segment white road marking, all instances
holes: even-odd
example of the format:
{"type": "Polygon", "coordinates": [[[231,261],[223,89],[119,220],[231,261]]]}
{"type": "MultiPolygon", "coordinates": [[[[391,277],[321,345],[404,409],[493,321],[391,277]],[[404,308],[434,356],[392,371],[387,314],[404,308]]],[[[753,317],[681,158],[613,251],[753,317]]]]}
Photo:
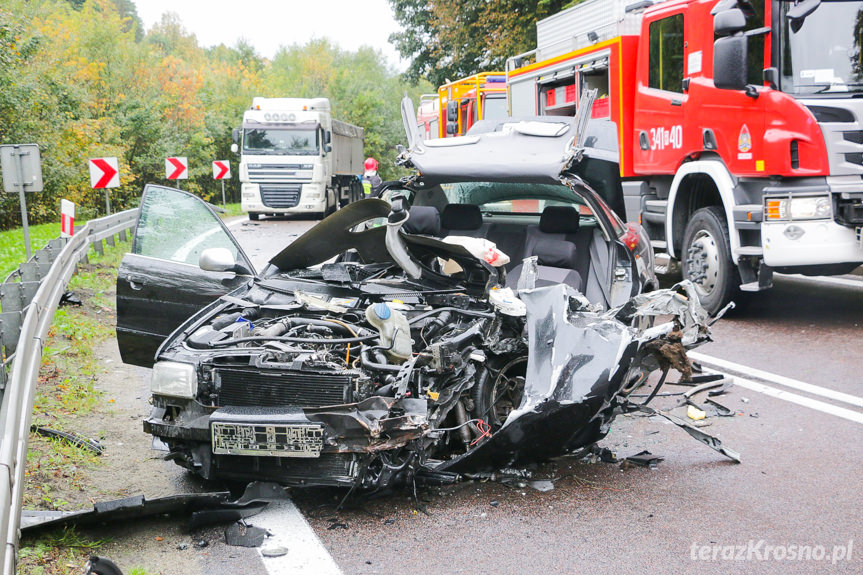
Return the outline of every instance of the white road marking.
{"type": "Polygon", "coordinates": [[[796,280],[803,280],[811,282],[817,282],[843,286],[848,287],[863,288],[863,278],[860,280],[854,280],[840,277],[820,276],[806,276],[798,274],[776,274],[779,276],[796,280]]]}
{"type": "Polygon", "coordinates": [[[690,352],[686,354],[693,360],[715,368],[748,375],[764,381],[787,387],[810,394],[816,395],[858,407],[863,407],[863,398],[807,383],[740,364],[695,352],[690,352]]]}
{"type": "MultiPolygon", "coordinates": [[[[813,399],[802,396],[794,393],[772,387],[744,378],[737,376],[733,376],[733,384],[741,387],[819,411],[836,416],[858,423],[863,424],[863,413],[861,413],[813,399]]],[[[714,372],[711,370],[704,370],[708,372],[714,372]]]]}
{"type": "Polygon", "coordinates": [[[269,575],[342,575],[341,571],[308,523],[296,507],[293,501],[272,501],[263,511],[247,520],[249,524],[266,529],[272,533],[273,537],[267,537],[262,547],[258,549],[263,564],[269,575]],[[281,557],[265,557],[261,554],[265,548],[283,547],[289,551],[281,557]]]}

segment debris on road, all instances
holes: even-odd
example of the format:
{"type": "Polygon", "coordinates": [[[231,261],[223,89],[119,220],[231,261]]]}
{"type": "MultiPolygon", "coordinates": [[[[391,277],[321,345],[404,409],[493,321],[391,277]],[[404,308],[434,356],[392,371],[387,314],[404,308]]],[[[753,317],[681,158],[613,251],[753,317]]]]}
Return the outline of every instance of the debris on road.
{"type": "Polygon", "coordinates": [[[664,460],[663,456],[654,455],[649,451],[645,450],[635,454],[624,458],[623,463],[626,464],[631,464],[642,467],[653,469],[657,467],[658,463],[664,460]]]}
{"type": "Polygon", "coordinates": [[[104,502],[96,502],[92,510],[64,511],[45,511],[23,510],[20,527],[23,531],[49,527],[72,525],[82,526],[168,514],[179,514],[190,515],[189,529],[193,530],[203,526],[240,520],[258,513],[271,501],[288,498],[284,488],[272,483],[252,482],[238,500],[230,501],[230,492],[218,492],[176,495],[148,500],[142,495],[104,502]]]}
{"type": "Polygon", "coordinates": [[[698,408],[693,405],[688,405],[687,410],[687,416],[694,421],[702,420],[706,418],[706,412],[698,408]]]}
{"type": "Polygon", "coordinates": [[[549,480],[536,480],[528,482],[528,486],[540,492],[546,492],[554,490],[554,483],[549,480]]]}
{"type": "Polygon", "coordinates": [[[262,546],[268,534],[267,530],[247,524],[241,520],[228,527],[225,531],[225,541],[227,545],[231,546],[257,548],[262,546]]]}

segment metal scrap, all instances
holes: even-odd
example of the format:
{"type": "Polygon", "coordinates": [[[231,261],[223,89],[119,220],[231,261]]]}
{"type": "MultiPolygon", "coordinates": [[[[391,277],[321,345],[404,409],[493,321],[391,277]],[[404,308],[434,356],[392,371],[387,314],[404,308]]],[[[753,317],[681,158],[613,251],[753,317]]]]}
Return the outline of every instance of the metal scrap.
{"type": "Polygon", "coordinates": [[[102,455],[104,451],[104,447],[98,441],[82,437],[76,434],[57,430],[41,426],[33,425],[30,429],[32,432],[42,436],[56,439],[60,439],[76,447],[86,449],[91,451],[97,455],[102,455]]]}
{"type": "Polygon", "coordinates": [[[238,521],[225,529],[225,540],[227,545],[232,546],[256,548],[261,546],[268,535],[267,530],[252,525],[248,525],[242,521],[238,521]]]}

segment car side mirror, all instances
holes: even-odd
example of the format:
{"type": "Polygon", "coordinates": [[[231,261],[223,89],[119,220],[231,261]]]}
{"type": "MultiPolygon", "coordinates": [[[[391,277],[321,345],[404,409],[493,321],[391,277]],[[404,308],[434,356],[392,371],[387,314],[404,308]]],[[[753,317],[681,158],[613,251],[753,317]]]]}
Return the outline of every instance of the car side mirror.
{"type": "Polygon", "coordinates": [[[252,273],[241,264],[237,263],[233,255],[229,249],[220,247],[206,249],[202,252],[199,258],[199,268],[205,271],[218,272],[232,272],[244,275],[248,275],[252,273]]]}
{"type": "Polygon", "coordinates": [[[233,129],[232,132],[232,142],[235,144],[239,144],[240,140],[240,136],[241,130],[239,129],[233,129]]]}
{"type": "Polygon", "coordinates": [[[232,143],[230,149],[232,153],[237,154],[239,150],[238,146],[236,143],[232,143]]]}
{"type": "Polygon", "coordinates": [[[331,153],[333,148],[332,149],[332,144],[328,144],[330,143],[326,144],[325,143],[324,149],[326,153],[331,153]]]}

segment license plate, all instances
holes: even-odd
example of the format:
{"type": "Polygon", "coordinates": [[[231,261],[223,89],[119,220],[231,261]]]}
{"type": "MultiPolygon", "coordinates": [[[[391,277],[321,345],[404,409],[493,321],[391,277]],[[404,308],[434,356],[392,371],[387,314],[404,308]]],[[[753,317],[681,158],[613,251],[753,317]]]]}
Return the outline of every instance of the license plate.
{"type": "Polygon", "coordinates": [[[212,452],[218,454],[287,457],[297,457],[314,458],[319,457],[323,444],[323,427],[319,425],[250,424],[213,422],[211,426],[212,438],[212,452]]]}

